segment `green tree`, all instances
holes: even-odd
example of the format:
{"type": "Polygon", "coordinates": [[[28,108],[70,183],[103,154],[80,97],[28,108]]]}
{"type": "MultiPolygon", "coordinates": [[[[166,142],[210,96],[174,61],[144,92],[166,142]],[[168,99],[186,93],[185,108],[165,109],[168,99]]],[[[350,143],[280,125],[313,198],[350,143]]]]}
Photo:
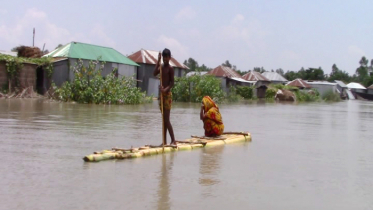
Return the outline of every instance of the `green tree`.
{"type": "Polygon", "coordinates": [[[356,76],[357,82],[363,83],[364,81],[368,76],[368,61],[364,55],[360,60],[359,62],[360,66],[356,69],[356,76]]]}
{"type": "Polygon", "coordinates": [[[191,71],[196,71],[199,67],[198,63],[195,59],[191,58],[187,59],[189,60],[185,60],[183,64],[187,66],[188,66],[190,72],[191,71]]]}
{"type": "Polygon", "coordinates": [[[254,71],[261,73],[265,72],[266,70],[262,67],[254,67],[253,70],[254,71]]]}
{"type": "Polygon", "coordinates": [[[275,72],[281,75],[282,76],[284,76],[284,70],[281,68],[280,68],[275,71],[275,72]]]}
{"type": "Polygon", "coordinates": [[[294,80],[298,78],[298,72],[293,71],[289,71],[289,69],[284,75],[285,78],[289,81],[290,81],[294,80]]]}
{"type": "Polygon", "coordinates": [[[348,72],[344,71],[339,69],[336,64],[333,64],[331,73],[330,74],[328,78],[326,79],[331,82],[332,82],[336,80],[340,80],[348,83],[349,82],[351,81],[351,77],[349,76],[348,72]]]}
{"type": "Polygon", "coordinates": [[[223,62],[222,65],[227,67],[232,68],[232,64],[228,61],[230,60],[226,60],[224,64],[223,62]]]}
{"type": "Polygon", "coordinates": [[[62,44],[58,44],[58,46],[54,49],[56,49],[63,46],[62,44]]]}

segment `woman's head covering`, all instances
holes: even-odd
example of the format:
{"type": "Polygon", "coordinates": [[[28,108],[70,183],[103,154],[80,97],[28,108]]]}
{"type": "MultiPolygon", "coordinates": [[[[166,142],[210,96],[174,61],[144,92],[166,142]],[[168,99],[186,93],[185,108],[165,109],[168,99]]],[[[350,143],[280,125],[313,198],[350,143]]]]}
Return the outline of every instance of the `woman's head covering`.
{"type": "Polygon", "coordinates": [[[202,104],[203,102],[205,112],[206,112],[210,109],[214,107],[218,109],[218,107],[214,101],[208,96],[205,96],[202,100],[202,104]]]}

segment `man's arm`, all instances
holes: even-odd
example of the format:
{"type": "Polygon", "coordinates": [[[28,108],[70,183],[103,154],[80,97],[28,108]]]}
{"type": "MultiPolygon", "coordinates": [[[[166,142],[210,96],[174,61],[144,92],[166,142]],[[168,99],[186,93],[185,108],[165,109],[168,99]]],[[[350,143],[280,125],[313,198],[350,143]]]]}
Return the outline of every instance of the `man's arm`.
{"type": "Polygon", "coordinates": [[[161,55],[161,54],[159,51],[158,57],[158,61],[153,72],[153,75],[156,76],[160,73],[160,68],[159,70],[161,55]]]}

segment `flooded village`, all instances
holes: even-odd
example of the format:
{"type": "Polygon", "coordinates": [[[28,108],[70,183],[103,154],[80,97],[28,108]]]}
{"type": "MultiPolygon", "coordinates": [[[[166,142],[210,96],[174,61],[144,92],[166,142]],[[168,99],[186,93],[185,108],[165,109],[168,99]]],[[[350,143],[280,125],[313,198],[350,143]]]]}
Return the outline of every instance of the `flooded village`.
{"type": "Polygon", "coordinates": [[[373,49],[369,45],[373,29],[371,11],[373,1],[358,2],[314,1],[189,1],[185,2],[157,1],[91,1],[41,2],[16,0],[3,3],[0,9],[0,192],[0,210],[37,209],[65,210],[70,209],[114,209],[203,210],[210,209],[261,210],[276,209],[328,210],[373,209],[373,49]]]}
{"type": "MultiPolygon", "coordinates": [[[[157,62],[157,51],[148,50],[142,49],[128,56],[125,56],[113,48],[78,42],[71,42],[65,45],[62,45],[53,51],[43,55],[40,49],[36,47],[32,47],[20,46],[18,54],[14,52],[0,52],[1,57],[0,62],[0,87],[2,87],[2,92],[0,96],[5,98],[31,96],[27,93],[35,92],[41,95],[45,95],[54,85],[58,88],[62,86],[65,82],[72,83],[74,79],[76,70],[73,69],[81,62],[81,67],[88,68],[90,62],[97,61],[95,69],[98,69],[98,65],[102,65],[101,76],[105,77],[109,74],[114,72],[115,77],[119,78],[123,77],[132,78],[136,81],[133,86],[144,92],[146,96],[158,96],[158,91],[159,79],[153,75],[153,71],[157,62]],[[34,58],[43,58],[45,63],[35,62],[31,61],[34,58]],[[12,73],[8,66],[16,66],[12,73]],[[16,89],[19,93],[11,95],[16,89]],[[11,94],[4,94],[7,92],[11,94]]],[[[341,99],[350,99],[373,100],[373,83],[369,87],[365,87],[359,83],[355,82],[351,82],[347,84],[340,80],[315,80],[296,78],[291,81],[287,80],[282,71],[282,75],[277,72],[259,70],[255,69],[241,75],[232,68],[231,64],[225,65],[224,63],[208,71],[202,71],[195,68],[191,69],[187,65],[187,60],[183,63],[172,56],[171,64],[175,72],[175,77],[206,76],[211,75],[220,80],[220,87],[224,93],[229,95],[234,94],[237,87],[251,87],[237,92],[242,98],[249,99],[274,99],[278,101],[297,101],[297,97],[294,91],[300,91],[307,94],[315,94],[321,97],[327,94],[338,94],[341,99]],[[274,95],[267,92],[267,89],[271,90],[275,89],[274,95]],[[243,97],[250,94],[251,98],[243,97]]],[[[367,78],[373,74],[371,67],[367,67],[367,78]]],[[[308,71],[314,71],[311,67],[308,71]]]]}

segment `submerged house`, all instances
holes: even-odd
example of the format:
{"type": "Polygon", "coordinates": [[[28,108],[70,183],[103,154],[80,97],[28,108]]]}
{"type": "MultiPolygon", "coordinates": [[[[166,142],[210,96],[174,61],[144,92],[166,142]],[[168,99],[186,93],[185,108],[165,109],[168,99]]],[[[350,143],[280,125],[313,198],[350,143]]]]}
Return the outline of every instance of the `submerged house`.
{"type": "Polygon", "coordinates": [[[250,81],[255,82],[255,86],[258,87],[262,86],[263,85],[267,86],[268,85],[271,83],[269,79],[268,79],[264,76],[258,72],[254,71],[250,71],[241,77],[244,79],[250,81]]]}
{"type": "Polygon", "coordinates": [[[244,79],[253,82],[255,82],[256,90],[255,92],[254,90],[254,95],[258,97],[259,98],[265,98],[265,94],[268,87],[267,87],[271,82],[264,76],[258,72],[254,71],[250,71],[241,77],[244,79]]]}
{"type": "Polygon", "coordinates": [[[373,100],[373,91],[371,91],[371,86],[368,87],[368,89],[366,88],[362,85],[358,83],[352,82],[346,85],[350,89],[354,96],[358,99],[362,99],[373,100]]]}
{"type": "MultiPolygon", "coordinates": [[[[79,60],[82,60],[84,65],[88,65],[89,61],[96,60],[100,61],[105,62],[103,71],[102,72],[102,76],[105,76],[112,72],[116,68],[118,71],[118,77],[124,76],[129,77],[134,76],[136,79],[137,68],[139,65],[116,50],[112,48],[89,44],[77,42],[72,42],[60,47],[42,57],[51,57],[55,60],[53,64],[54,68],[52,76],[52,80],[57,86],[61,86],[65,81],[72,81],[74,78],[73,66],[74,68],[79,60]]],[[[44,81],[44,88],[47,89],[49,88],[47,83],[48,82],[44,81]]]]}
{"type": "Polygon", "coordinates": [[[286,79],[282,76],[276,72],[270,72],[266,71],[261,74],[262,75],[266,78],[273,84],[285,84],[289,81],[286,79]]]}
{"type": "Polygon", "coordinates": [[[298,78],[299,79],[296,79],[286,84],[288,86],[298,87],[300,89],[310,89],[312,88],[307,82],[303,80],[298,78]]]}
{"type": "MultiPolygon", "coordinates": [[[[137,72],[137,78],[138,82],[137,85],[141,90],[146,92],[148,96],[152,95],[154,96],[158,96],[159,88],[158,90],[159,83],[159,79],[152,75],[155,67],[158,60],[158,51],[146,50],[142,49],[138,51],[128,56],[128,57],[139,65],[137,72]]],[[[173,57],[171,57],[170,64],[174,69],[174,77],[180,77],[184,76],[189,68],[183,64],[179,62],[173,57]]],[[[163,58],[161,61],[163,65],[163,58]]]]}
{"type": "Polygon", "coordinates": [[[322,96],[329,92],[333,92],[334,93],[339,92],[337,88],[337,83],[333,83],[325,81],[313,81],[309,80],[305,82],[307,83],[307,84],[318,91],[320,94],[322,96]]]}
{"type": "Polygon", "coordinates": [[[251,86],[255,84],[255,82],[249,81],[246,80],[242,78],[240,74],[237,73],[237,72],[230,68],[222,65],[220,65],[207,73],[207,74],[212,75],[213,75],[218,78],[221,79],[221,85],[223,90],[225,91],[229,91],[229,87],[232,86],[240,85],[251,86]]]}

